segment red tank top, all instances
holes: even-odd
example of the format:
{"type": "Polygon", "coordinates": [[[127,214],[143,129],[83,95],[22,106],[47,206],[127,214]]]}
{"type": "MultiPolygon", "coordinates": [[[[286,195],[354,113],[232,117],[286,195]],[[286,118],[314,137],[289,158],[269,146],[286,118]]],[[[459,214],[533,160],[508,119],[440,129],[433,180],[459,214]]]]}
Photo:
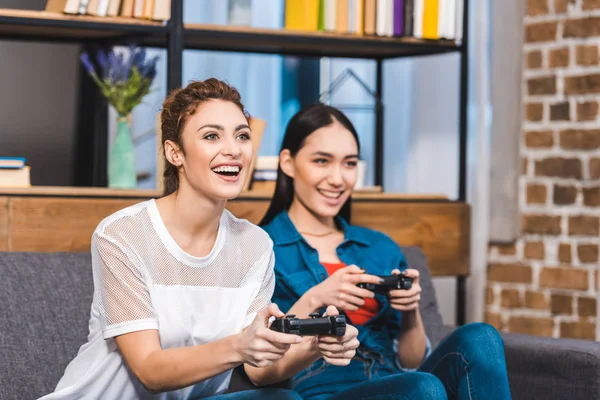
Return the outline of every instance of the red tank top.
{"type": "MultiPolygon", "coordinates": [[[[365,298],[365,304],[356,311],[344,311],[350,318],[353,324],[358,325],[363,325],[369,320],[377,314],[380,308],[379,304],[376,299],[365,298]]],[[[329,275],[331,275],[340,269],[347,266],[343,263],[321,263],[326,269],[329,275]]]]}

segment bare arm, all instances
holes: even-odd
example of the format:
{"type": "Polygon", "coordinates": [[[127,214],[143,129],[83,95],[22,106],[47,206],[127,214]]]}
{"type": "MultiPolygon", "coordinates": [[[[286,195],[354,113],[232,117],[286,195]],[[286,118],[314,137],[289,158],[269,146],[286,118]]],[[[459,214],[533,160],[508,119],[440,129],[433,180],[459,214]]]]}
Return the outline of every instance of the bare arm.
{"type": "Polygon", "coordinates": [[[409,369],[416,368],[421,364],[425,356],[427,344],[426,341],[426,336],[420,313],[418,310],[404,312],[402,318],[402,329],[398,339],[398,356],[401,365],[409,369]]]}
{"type": "Polygon", "coordinates": [[[116,343],[127,364],[146,389],[153,392],[160,392],[182,388],[210,378],[233,368],[242,363],[248,363],[258,367],[267,367],[283,357],[292,344],[297,344],[302,340],[299,336],[272,331],[265,327],[270,315],[283,316],[274,303],[259,312],[253,322],[240,333],[202,345],[168,349],[162,349],[157,330],[138,331],[115,337],[116,343]]]}
{"type": "MultiPolygon", "coordinates": [[[[406,368],[412,369],[418,367],[425,357],[427,346],[426,336],[423,323],[420,315],[419,306],[421,288],[419,282],[419,274],[418,270],[410,269],[405,270],[405,275],[414,279],[410,290],[396,290],[390,291],[390,303],[392,307],[402,313],[402,322],[401,331],[398,338],[398,357],[401,365],[406,368]]],[[[393,274],[399,274],[400,270],[393,270],[393,274]]]]}
{"type": "Polygon", "coordinates": [[[160,344],[158,330],[145,330],[129,333],[115,337],[115,341],[123,357],[131,370],[148,391],[161,392],[182,388],[212,377],[235,367],[243,361],[240,356],[235,350],[236,335],[228,337],[206,344],[189,347],[162,349],[160,344]]]}

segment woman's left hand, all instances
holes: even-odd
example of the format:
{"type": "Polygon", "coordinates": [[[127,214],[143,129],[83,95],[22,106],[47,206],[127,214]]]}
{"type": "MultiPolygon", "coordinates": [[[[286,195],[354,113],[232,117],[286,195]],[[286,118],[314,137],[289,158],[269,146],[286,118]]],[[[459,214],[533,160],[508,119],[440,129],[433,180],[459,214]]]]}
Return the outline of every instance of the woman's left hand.
{"type": "MultiPolygon", "coordinates": [[[[358,337],[358,330],[353,326],[347,324],[345,334],[343,337],[330,336],[319,336],[316,338],[317,348],[327,363],[339,366],[344,366],[348,365],[354,356],[359,345],[358,337]]],[[[338,310],[333,306],[328,306],[324,315],[329,316],[335,316],[339,315],[338,310]]]]}
{"type": "MultiPolygon", "coordinates": [[[[419,281],[419,271],[414,269],[405,269],[404,275],[413,279],[411,289],[407,290],[398,289],[389,291],[389,298],[392,308],[399,311],[413,311],[418,309],[419,303],[421,296],[421,287],[419,281]]],[[[393,269],[392,274],[396,275],[402,273],[397,269],[393,269]]]]}

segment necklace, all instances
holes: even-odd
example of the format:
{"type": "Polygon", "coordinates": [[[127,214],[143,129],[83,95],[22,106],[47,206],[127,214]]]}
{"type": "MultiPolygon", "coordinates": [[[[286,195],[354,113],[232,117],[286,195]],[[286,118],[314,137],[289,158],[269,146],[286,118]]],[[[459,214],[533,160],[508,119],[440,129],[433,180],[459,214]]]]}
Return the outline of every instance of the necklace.
{"type": "Polygon", "coordinates": [[[330,235],[337,232],[337,230],[332,230],[327,232],[318,234],[314,233],[299,231],[300,234],[310,236],[318,237],[322,237],[330,235]]]}

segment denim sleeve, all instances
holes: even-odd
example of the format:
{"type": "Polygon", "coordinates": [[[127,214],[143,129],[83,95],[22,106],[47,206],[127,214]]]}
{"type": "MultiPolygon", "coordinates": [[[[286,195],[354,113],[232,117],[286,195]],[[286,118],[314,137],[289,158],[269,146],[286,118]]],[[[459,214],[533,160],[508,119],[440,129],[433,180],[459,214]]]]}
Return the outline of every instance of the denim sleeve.
{"type": "MultiPolygon", "coordinates": [[[[394,361],[397,367],[401,370],[405,372],[412,372],[416,371],[418,367],[416,368],[405,368],[401,365],[400,360],[398,356],[398,339],[394,339],[393,343],[394,357],[394,361]]],[[[423,362],[432,352],[432,347],[431,342],[427,335],[425,336],[426,340],[426,348],[425,357],[424,355],[423,362]]]]}

